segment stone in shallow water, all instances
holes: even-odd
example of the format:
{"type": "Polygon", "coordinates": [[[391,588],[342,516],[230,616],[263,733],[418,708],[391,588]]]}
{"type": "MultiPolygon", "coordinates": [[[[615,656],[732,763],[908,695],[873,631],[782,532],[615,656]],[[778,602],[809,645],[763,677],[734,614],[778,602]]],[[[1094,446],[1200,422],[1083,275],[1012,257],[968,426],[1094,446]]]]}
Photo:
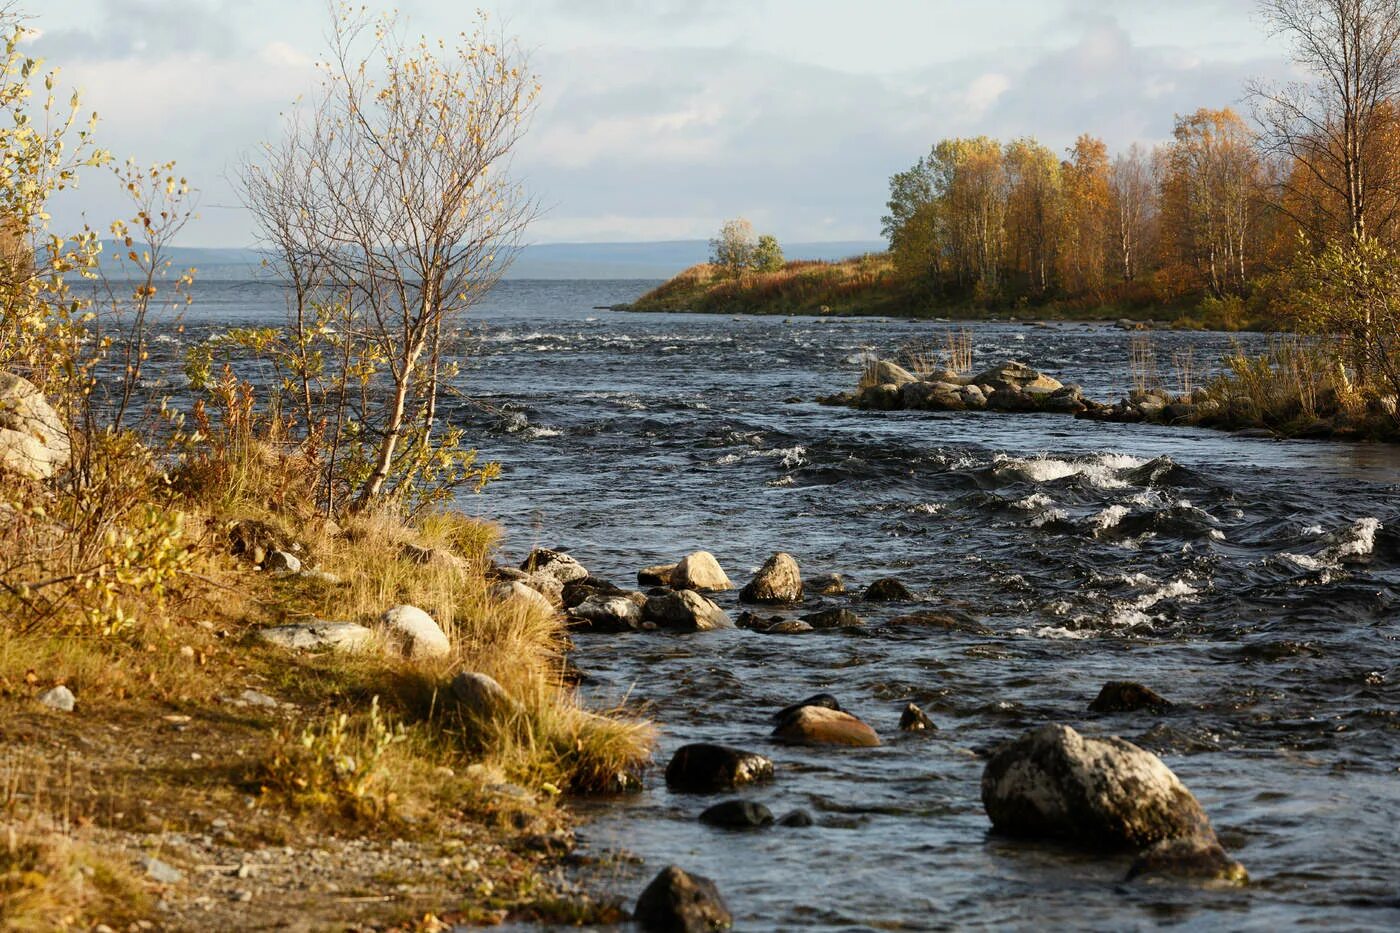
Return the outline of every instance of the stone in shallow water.
{"type": "Polygon", "coordinates": [[[685,557],[675,566],[670,575],[669,585],[677,589],[710,592],[724,591],[732,588],[732,584],[712,553],[705,551],[697,551],[685,557]]]}
{"type": "Polygon", "coordinates": [[[780,551],[772,555],[762,566],[753,579],[740,593],[740,601],[752,603],[790,603],[801,602],[803,595],[803,585],[797,560],[790,554],[780,551]]]}
{"type": "Polygon", "coordinates": [[[903,731],[911,732],[930,731],[936,731],[937,727],[919,706],[911,702],[905,707],[898,727],[903,731]]]}
{"type": "Polygon", "coordinates": [[[799,709],[778,724],[773,734],[778,739],[795,744],[858,747],[875,747],[881,744],[879,737],[870,726],[848,713],[823,707],[807,706],[799,709]]]}
{"type": "Polygon", "coordinates": [[[771,825],[774,821],[774,814],[764,805],[753,801],[737,800],[729,800],[712,806],[704,811],[699,817],[700,821],[709,825],[733,829],[743,829],[756,828],[771,825]]]}
{"type": "Polygon", "coordinates": [[[1132,712],[1146,709],[1156,713],[1162,712],[1174,705],[1151,689],[1141,684],[1125,681],[1114,681],[1105,684],[1098,695],[1089,705],[1089,710],[1093,712],[1132,712]]]}
{"type": "Polygon", "coordinates": [[[913,597],[910,591],[898,580],[894,578],[885,578],[875,581],[867,588],[862,598],[867,601],[883,601],[887,602],[900,601],[912,601],[913,597]]]}
{"type": "Polygon", "coordinates": [[[729,929],[732,925],[732,917],[714,882],[708,878],[689,874],[675,865],[664,868],[639,896],[634,912],[634,920],[642,929],[651,933],[702,933],[708,931],[729,929]]]}
{"type": "Polygon", "coordinates": [[[668,787],[676,791],[696,793],[710,793],[731,790],[750,784],[770,780],[774,774],[773,762],[766,757],[736,748],[704,743],[685,745],[676,751],[668,765],[665,776],[668,787]]]}

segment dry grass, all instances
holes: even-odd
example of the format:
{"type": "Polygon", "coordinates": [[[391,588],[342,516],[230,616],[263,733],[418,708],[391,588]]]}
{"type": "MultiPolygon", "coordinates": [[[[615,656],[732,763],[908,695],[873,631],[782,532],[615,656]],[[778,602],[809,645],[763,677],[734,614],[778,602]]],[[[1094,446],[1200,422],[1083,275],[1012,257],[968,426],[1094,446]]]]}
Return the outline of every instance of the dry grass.
{"type": "Polygon", "coordinates": [[[1244,407],[1250,416],[1262,423],[1278,426],[1296,419],[1310,419],[1341,414],[1354,418],[1364,417],[1367,401],[1349,376],[1335,348],[1322,342],[1305,340],[1297,337],[1281,337],[1271,340],[1267,353],[1256,358],[1237,351],[1226,358],[1227,374],[1216,380],[1211,389],[1213,396],[1244,407]]]}
{"type": "Polygon", "coordinates": [[[814,261],[791,261],[780,270],[766,273],[750,273],[737,277],[726,276],[710,264],[695,265],[637,300],[632,307],[637,310],[688,310],[702,312],[816,314],[874,310],[889,304],[895,297],[902,298],[892,260],[886,255],[868,255],[836,262],[814,261]]]}

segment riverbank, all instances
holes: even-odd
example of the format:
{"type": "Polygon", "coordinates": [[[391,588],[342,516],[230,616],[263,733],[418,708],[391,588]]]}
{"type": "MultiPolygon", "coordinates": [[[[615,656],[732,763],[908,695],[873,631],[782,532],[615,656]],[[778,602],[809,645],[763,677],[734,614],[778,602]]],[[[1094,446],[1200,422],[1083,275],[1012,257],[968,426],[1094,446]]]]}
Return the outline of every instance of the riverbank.
{"type": "Polygon", "coordinates": [[[1306,377],[1296,367],[1301,351],[1277,349],[1255,361],[1236,356],[1231,365],[1232,371],[1200,386],[1175,393],[1158,385],[1143,385],[1112,404],[1089,399],[1078,384],[1066,383],[1014,360],[977,373],[959,373],[949,369],[926,369],[916,373],[888,360],[869,360],[855,392],[820,397],[820,403],[883,411],[914,410],[941,412],[978,411],[1062,414],[1095,421],[1207,428],[1269,437],[1319,440],[1400,442],[1394,396],[1370,396],[1336,383],[1327,368],[1309,363],[1306,377]]]}
{"type": "Polygon", "coordinates": [[[200,448],[167,472],[132,438],[48,433],[43,447],[7,428],[0,432],[0,469],[6,470],[0,537],[6,557],[0,611],[0,920],[6,929],[272,927],[294,918],[304,928],[443,928],[516,919],[567,923],[618,919],[622,899],[599,901],[567,880],[561,868],[574,847],[573,797],[635,790],[652,753],[653,727],[621,710],[592,712],[576,697],[564,621],[547,595],[561,586],[537,555],[521,571],[496,565],[498,528],[455,512],[431,510],[410,518],[388,508],[327,520],[314,508],[308,465],[299,454],[263,445],[200,448]]]}
{"type": "Polygon", "coordinates": [[[1267,316],[1238,302],[1202,300],[1198,297],[1165,300],[1131,283],[1110,288],[1106,295],[1059,298],[1010,304],[990,300],[978,302],[929,298],[897,273],[889,254],[871,254],[836,262],[810,261],[790,262],[776,272],[750,272],[734,278],[711,264],[697,264],[617,310],[641,312],[685,312],[717,314],[864,316],[963,321],[1025,320],[1070,321],[1120,321],[1147,327],[1227,331],[1270,329],[1267,316]]]}

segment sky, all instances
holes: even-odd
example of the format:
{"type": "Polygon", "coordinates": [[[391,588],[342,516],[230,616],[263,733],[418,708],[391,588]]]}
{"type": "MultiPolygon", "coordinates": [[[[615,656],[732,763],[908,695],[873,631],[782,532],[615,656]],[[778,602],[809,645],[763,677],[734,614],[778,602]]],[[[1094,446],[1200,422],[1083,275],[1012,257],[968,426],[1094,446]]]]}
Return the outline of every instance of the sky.
{"type": "MultiPolygon", "coordinates": [[[[1289,77],[1288,49],[1255,15],[1251,0],[493,0],[477,0],[493,21],[518,38],[543,86],[540,104],[512,170],[545,208],[528,233],[532,243],[706,239],[726,218],[741,216],[786,241],[877,240],[890,174],[908,167],[941,138],[960,135],[1033,136],[1061,151],[1084,131],[1103,137],[1113,149],[1169,139],[1175,114],[1241,103],[1246,79],[1289,77]]],[[[198,217],[183,231],[180,246],[254,246],[254,233],[231,180],[237,162],[280,132],[280,114],[312,86],[329,16],[325,0],[20,0],[38,34],[29,45],[101,116],[100,143],[118,156],[147,163],[174,159],[198,191],[198,217]]],[[[397,6],[414,33],[449,36],[471,26],[474,4],[460,0],[402,0],[397,6]]],[[[55,212],[60,225],[87,221],[100,228],[125,211],[119,190],[107,178],[88,176],[80,194],[55,212]]]]}

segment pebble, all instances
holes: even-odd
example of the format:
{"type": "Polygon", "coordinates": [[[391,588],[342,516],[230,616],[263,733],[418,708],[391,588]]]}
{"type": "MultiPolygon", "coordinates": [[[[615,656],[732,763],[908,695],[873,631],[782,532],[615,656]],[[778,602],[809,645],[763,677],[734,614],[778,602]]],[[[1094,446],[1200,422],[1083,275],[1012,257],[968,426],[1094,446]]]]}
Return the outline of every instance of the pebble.
{"type": "Polygon", "coordinates": [[[58,685],[45,692],[37,698],[40,703],[50,708],[65,712],[72,712],[75,706],[76,698],[69,688],[63,685],[58,685]]]}
{"type": "Polygon", "coordinates": [[[154,857],[147,857],[141,861],[141,868],[147,876],[158,883],[167,884],[179,883],[183,878],[183,873],[178,869],[154,857]]]}

